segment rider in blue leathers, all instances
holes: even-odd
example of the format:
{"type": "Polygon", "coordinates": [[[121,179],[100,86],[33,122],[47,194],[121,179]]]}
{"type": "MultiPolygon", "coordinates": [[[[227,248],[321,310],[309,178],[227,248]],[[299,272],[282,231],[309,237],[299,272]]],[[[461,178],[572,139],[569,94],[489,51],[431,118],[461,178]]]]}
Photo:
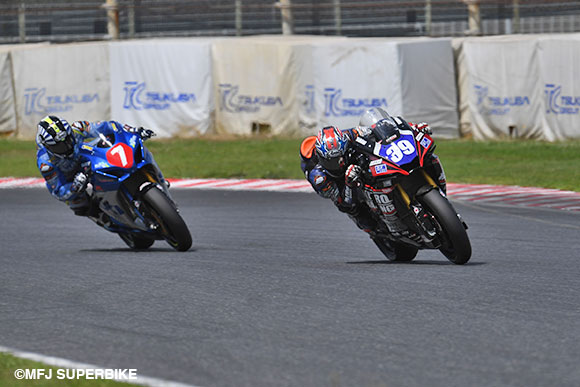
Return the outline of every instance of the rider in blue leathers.
{"type": "Polygon", "coordinates": [[[87,173],[91,166],[82,162],[79,152],[84,140],[88,138],[97,138],[101,134],[105,135],[122,130],[139,134],[144,140],[156,135],[152,130],[140,127],[136,128],[113,121],[95,122],[77,121],[70,124],[65,120],[55,116],[47,116],[38,123],[36,140],[37,146],[37,165],[42,175],[46,181],[46,185],[50,193],[57,199],[66,203],[78,216],[98,216],[98,206],[91,206],[91,198],[86,192],[88,181],[87,173]]]}

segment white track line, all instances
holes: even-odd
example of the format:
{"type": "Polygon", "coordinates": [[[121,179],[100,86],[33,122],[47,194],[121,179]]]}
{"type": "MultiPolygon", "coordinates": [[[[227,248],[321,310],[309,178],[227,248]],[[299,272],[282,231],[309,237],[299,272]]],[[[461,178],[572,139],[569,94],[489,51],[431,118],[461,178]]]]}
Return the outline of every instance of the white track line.
{"type": "MultiPolygon", "coordinates": [[[[71,361],[66,359],[54,357],[28,352],[21,351],[1,346],[0,347],[0,352],[11,354],[16,357],[42,363],[59,368],[78,369],[105,369],[110,367],[104,367],[71,361]]],[[[116,380],[120,382],[145,386],[160,387],[195,387],[194,385],[179,383],[145,376],[141,376],[137,373],[137,380],[116,380]]]]}

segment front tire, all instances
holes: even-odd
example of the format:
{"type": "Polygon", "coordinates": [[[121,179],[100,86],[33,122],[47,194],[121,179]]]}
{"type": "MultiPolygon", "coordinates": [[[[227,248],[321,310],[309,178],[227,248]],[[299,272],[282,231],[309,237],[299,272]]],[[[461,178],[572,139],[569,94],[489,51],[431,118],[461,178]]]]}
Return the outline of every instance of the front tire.
{"type": "Polygon", "coordinates": [[[459,265],[464,264],[469,261],[472,253],[471,244],[464,226],[450,202],[440,194],[438,190],[434,189],[429,191],[416,199],[426,208],[429,213],[435,217],[440,229],[438,233],[441,240],[441,247],[438,249],[452,262],[459,265]]]}
{"type": "Polygon", "coordinates": [[[158,187],[153,187],[144,193],[142,199],[149,210],[150,214],[159,225],[162,234],[165,240],[175,249],[179,251],[186,251],[192,246],[192,239],[186,224],[169,198],[158,187]]]}

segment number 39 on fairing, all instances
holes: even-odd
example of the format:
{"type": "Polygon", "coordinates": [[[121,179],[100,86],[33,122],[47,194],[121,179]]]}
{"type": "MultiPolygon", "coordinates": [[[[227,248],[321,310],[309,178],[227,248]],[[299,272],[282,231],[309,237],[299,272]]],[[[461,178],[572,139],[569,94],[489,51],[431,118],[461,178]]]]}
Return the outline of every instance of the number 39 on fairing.
{"type": "Polygon", "coordinates": [[[405,156],[409,156],[414,155],[416,151],[414,146],[412,142],[406,139],[402,138],[392,143],[388,146],[381,146],[379,153],[381,156],[385,157],[394,163],[398,164],[406,158],[405,156]]]}

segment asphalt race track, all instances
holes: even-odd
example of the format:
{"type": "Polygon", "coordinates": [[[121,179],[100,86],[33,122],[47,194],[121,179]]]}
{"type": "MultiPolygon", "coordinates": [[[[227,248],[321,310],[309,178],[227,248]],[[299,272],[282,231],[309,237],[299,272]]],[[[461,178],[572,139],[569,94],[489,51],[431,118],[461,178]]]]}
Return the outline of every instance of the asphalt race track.
{"type": "Polygon", "coordinates": [[[450,263],[437,251],[422,251],[411,264],[386,263],[373,243],[329,202],[307,193],[293,193],[172,190],[195,239],[190,252],[177,253],[160,241],[148,252],[130,252],[119,238],[76,216],[42,189],[0,189],[0,346],[111,368],[137,368],[139,375],[202,386],[580,386],[580,214],[562,211],[453,202],[469,225],[474,254],[469,264],[460,267],[450,263]]]}

